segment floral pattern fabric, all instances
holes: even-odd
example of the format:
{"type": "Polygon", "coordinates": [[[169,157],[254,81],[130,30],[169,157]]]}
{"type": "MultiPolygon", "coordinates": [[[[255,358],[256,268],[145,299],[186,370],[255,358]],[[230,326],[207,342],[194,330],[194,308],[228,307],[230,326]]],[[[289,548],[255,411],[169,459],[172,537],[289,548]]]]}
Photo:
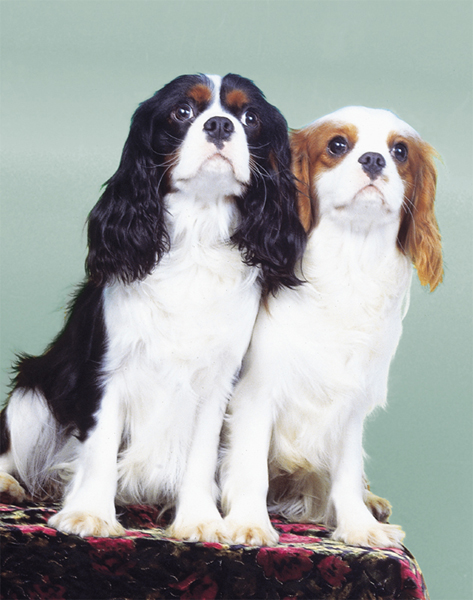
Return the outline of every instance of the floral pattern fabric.
{"type": "Polygon", "coordinates": [[[126,529],[126,535],[119,538],[83,538],[62,533],[48,527],[47,520],[59,508],[55,505],[30,504],[22,506],[0,505],[1,555],[2,566],[1,597],[5,600],[20,598],[31,600],[47,598],[54,599],[183,599],[209,600],[218,599],[306,599],[355,600],[428,599],[425,583],[417,562],[408,550],[348,546],[330,539],[330,529],[312,524],[289,523],[276,515],[272,517],[273,525],[282,533],[277,547],[259,547],[203,543],[188,543],[165,537],[165,523],[156,508],[147,506],[131,506],[119,509],[120,520],[126,529]]]}

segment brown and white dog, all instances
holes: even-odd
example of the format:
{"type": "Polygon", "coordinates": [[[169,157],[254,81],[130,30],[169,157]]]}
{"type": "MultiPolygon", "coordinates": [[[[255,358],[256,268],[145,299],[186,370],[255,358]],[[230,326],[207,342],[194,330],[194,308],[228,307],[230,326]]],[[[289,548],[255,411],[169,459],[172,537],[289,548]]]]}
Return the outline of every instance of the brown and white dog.
{"type": "Polygon", "coordinates": [[[350,544],[386,547],[399,546],[404,534],[400,527],[378,521],[371,512],[377,513],[364,482],[362,436],[364,419],[371,410],[386,403],[389,366],[401,336],[402,321],[407,309],[413,263],[422,284],[433,289],[443,280],[440,236],[434,212],[436,173],[433,161],[436,152],[408,125],[389,111],[348,106],[292,134],[293,166],[299,185],[300,217],[310,236],[301,267],[306,283],[297,289],[283,289],[260,309],[243,372],[229,407],[227,451],[222,464],[223,500],[227,533],[234,543],[273,544],[279,539],[268,518],[267,495],[270,509],[294,520],[322,522],[335,528],[332,537],[350,544]]]}

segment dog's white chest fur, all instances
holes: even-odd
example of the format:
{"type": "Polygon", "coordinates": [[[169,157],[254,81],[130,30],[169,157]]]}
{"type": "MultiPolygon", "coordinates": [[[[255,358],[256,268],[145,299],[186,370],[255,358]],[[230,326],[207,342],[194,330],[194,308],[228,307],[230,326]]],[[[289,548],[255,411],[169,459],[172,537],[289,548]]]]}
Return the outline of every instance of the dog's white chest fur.
{"type": "Polygon", "coordinates": [[[302,265],[302,276],[307,282],[296,290],[283,290],[260,310],[243,373],[231,401],[227,429],[228,449],[222,461],[222,501],[227,529],[233,542],[263,545],[278,541],[278,533],[272,526],[266,509],[298,522],[312,521],[334,526],[333,538],[349,544],[399,547],[404,534],[399,527],[377,521],[386,518],[386,502],[372,496],[367,489],[363,466],[363,424],[368,411],[386,402],[389,365],[401,336],[402,319],[407,309],[412,263],[416,267],[420,281],[434,289],[443,277],[440,238],[433,209],[436,175],[432,161],[433,151],[412,128],[388,111],[349,106],[292,133],[291,142],[294,174],[298,185],[301,220],[310,234],[302,265]]]}
{"type": "Polygon", "coordinates": [[[309,285],[302,287],[301,293],[313,298],[306,310],[313,311],[312,316],[308,314],[304,315],[321,334],[326,329],[334,336],[337,344],[345,344],[348,348],[354,341],[350,333],[372,336],[390,320],[396,321],[400,320],[400,307],[409,287],[411,270],[409,262],[396,247],[395,240],[396,233],[390,225],[374,228],[370,231],[347,229],[329,219],[324,219],[312,234],[303,263],[303,271],[309,285]],[[343,331],[349,334],[348,338],[337,335],[343,331]],[[392,244],[385,243],[391,236],[392,244]]]}
{"type": "Polygon", "coordinates": [[[119,500],[156,502],[167,497],[178,486],[202,403],[212,398],[229,398],[231,379],[237,374],[241,358],[248,345],[259,302],[259,286],[256,282],[258,270],[244,265],[239,251],[228,240],[228,231],[219,231],[218,223],[230,221],[222,213],[234,210],[232,205],[221,199],[214,205],[202,206],[195,202],[180,206],[178,197],[171,207],[174,226],[172,248],[146,280],[126,286],[120,284],[107,287],[104,297],[108,346],[105,377],[109,386],[116,389],[125,415],[125,430],[119,462],[119,500]],[[181,220],[186,222],[186,228],[178,226],[181,220]]]}
{"type": "Polygon", "coordinates": [[[307,462],[320,465],[340,434],[340,429],[353,410],[365,413],[386,401],[385,378],[379,375],[387,371],[401,334],[401,324],[411,278],[411,265],[395,246],[385,244],[387,232],[382,229],[367,236],[355,231],[346,231],[340,236],[340,225],[324,219],[310,237],[303,264],[303,274],[307,281],[296,293],[283,291],[269,306],[267,317],[259,320],[258,327],[267,328],[268,332],[257,337],[268,348],[277,346],[277,339],[271,339],[277,331],[280,344],[283,339],[286,349],[286,362],[272,371],[271,385],[277,392],[279,408],[272,450],[279,465],[291,472],[307,462]]]}

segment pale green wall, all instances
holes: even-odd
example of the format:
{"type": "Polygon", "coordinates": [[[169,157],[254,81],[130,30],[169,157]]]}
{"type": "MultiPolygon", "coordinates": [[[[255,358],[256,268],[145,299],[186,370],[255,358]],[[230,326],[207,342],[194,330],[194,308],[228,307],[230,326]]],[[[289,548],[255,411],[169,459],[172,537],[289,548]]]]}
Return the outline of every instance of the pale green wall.
{"type": "Polygon", "coordinates": [[[433,600],[471,599],[472,531],[471,240],[472,168],[472,4],[468,1],[240,1],[40,1],[4,0],[0,3],[2,90],[1,115],[2,170],[1,372],[4,391],[14,351],[40,352],[60,327],[67,296],[82,276],[85,253],[84,219],[99,196],[100,185],[115,171],[132,113],[137,104],[178,74],[200,72],[224,74],[232,71],[254,79],[295,128],[343,105],[354,104],[390,108],[415,127],[441,153],[437,210],[444,241],[446,270],[445,283],[431,296],[414,281],[411,308],[391,374],[389,409],[371,419],[366,430],[367,468],[374,491],[389,498],[395,507],[393,521],[405,526],[407,544],[419,560],[433,600]]]}

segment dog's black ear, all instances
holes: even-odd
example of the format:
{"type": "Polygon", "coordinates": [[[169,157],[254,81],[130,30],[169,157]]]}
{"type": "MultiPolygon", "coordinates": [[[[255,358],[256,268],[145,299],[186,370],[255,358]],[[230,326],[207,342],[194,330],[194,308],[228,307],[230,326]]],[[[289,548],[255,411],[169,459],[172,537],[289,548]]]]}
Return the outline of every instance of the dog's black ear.
{"type": "Polygon", "coordinates": [[[242,252],[245,260],[248,264],[261,267],[261,279],[264,295],[275,292],[282,286],[293,287],[301,283],[295,272],[306,244],[306,234],[298,216],[297,203],[297,191],[291,169],[291,155],[287,124],[284,118],[276,108],[268,104],[269,108],[264,120],[262,130],[262,137],[252,153],[252,172],[250,184],[245,194],[238,200],[242,217],[241,223],[233,238],[242,252]],[[265,134],[265,122],[269,133],[265,134]]]}
{"type": "Polygon", "coordinates": [[[163,198],[166,192],[163,159],[153,147],[154,124],[156,96],[140,104],[133,117],[129,135],[124,147],[118,170],[106,184],[106,188],[98,202],[91,212],[88,219],[88,242],[89,250],[86,262],[86,268],[91,281],[99,286],[117,279],[127,283],[143,278],[150,272],[168,247],[169,242],[165,227],[163,198]]]}

